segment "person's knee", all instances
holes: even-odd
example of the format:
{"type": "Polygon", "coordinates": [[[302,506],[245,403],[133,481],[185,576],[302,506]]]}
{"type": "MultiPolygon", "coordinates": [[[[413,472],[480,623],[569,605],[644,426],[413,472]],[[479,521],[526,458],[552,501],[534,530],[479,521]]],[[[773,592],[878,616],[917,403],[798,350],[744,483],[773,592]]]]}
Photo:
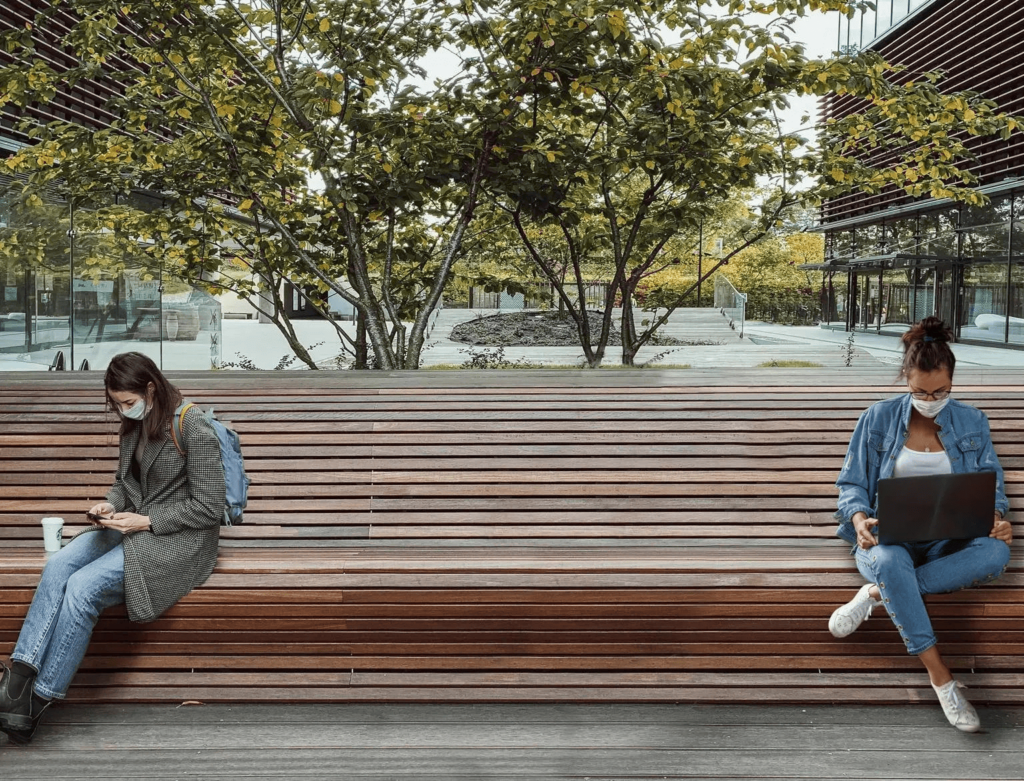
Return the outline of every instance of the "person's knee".
{"type": "Polygon", "coordinates": [[[75,573],[68,579],[64,597],[64,607],[77,615],[88,618],[96,619],[103,608],[99,605],[103,586],[80,571],[75,573]]]}
{"type": "Polygon", "coordinates": [[[67,547],[54,553],[45,564],[40,577],[40,586],[45,584],[49,587],[63,587],[76,571],[72,557],[66,553],[67,547]]]}
{"type": "Polygon", "coordinates": [[[880,576],[900,570],[913,571],[913,562],[905,549],[899,546],[887,545],[875,545],[866,551],[866,557],[872,569],[880,576]]]}
{"type": "Polygon", "coordinates": [[[989,537],[976,539],[976,543],[984,551],[982,575],[986,580],[993,580],[1002,574],[1010,561],[1010,548],[1004,541],[989,537]]]}

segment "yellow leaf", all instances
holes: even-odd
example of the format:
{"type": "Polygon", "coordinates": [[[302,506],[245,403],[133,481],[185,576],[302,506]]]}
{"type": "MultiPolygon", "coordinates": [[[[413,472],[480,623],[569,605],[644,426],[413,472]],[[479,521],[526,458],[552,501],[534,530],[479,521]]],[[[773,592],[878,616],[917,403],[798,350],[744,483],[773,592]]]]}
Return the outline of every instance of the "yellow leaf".
{"type": "Polygon", "coordinates": [[[655,163],[651,160],[647,160],[645,163],[645,167],[650,170],[653,170],[655,167],[655,163]]]}
{"type": "Polygon", "coordinates": [[[969,122],[974,120],[976,117],[976,113],[971,109],[969,108],[964,110],[963,115],[964,120],[969,122]]]}
{"type": "Polygon", "coordinates": [[[319,28],[319,32],[325,33],[329,31],[331,27],[331,23],[329,19],[325,18],[320,21],[319,28]]]}
{"type": "Polygon", "coordinates": [[[389,163],[385,163],[381,166],[385,172],[389,174],[392,172],[393,168],[389,163]]]}
{"type": "Polygon", "coordinates": [[[252,208],[253,204],[254,203],[252,199],[245,199],[240,203],[238,207],[240,211],[247,211],[252,208]]]}
{"type": "Polygon", "coordinates": [[[546,155],[548,162],[555,162],[556,158],[555,152],[549,151],[546,154],[546,155]]]}
{"type": "Polygon", "coordinates": [[[187,120],[192,118],[190,110],[186,108],[179,108],[176,113],[180,117],[187,120]]]}
{"type": "Polygon", "coordinates": [[[338,101],[332,100],[329,105],[329,109],[332,114],[336,114],[340,113],[342,109],[342,105],[338,101]]]}

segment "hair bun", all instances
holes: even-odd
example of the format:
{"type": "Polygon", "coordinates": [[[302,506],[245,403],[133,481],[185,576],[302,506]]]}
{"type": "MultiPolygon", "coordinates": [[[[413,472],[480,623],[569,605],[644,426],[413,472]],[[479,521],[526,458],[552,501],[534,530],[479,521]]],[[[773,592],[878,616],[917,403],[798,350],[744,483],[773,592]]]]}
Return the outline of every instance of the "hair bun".
{"type": "Polygon", "coordinates": [[[937,342],[946,343],[953,341],[953,334],[952,329],[936,316],[929,316],[914,324],[903,336],[903,341],[908,345],[916,342],[931,343],[937,342]]]}

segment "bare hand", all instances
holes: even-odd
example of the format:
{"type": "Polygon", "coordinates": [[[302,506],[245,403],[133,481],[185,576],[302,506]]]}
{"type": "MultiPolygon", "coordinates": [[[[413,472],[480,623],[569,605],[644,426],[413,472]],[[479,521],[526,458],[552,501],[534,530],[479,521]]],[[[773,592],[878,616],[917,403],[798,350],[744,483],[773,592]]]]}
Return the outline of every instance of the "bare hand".
{"type": "Polygon", "coordinates": [[[125,533],[129,533],[150,529],[150,521],[149,517],[127,512],[123,512],[115,514],[101,523],[104,527],[116,530],[125,533]]]}
{"type": "Polygon", "coordinates": [[[1003,541],[1009,546],[1012,541],[1012,526],[1009,521],[1005,520],[998,514],[995,514],[993,528],[989,536],[1003,541]]]}
{"type": "Polygon", "coordinates": [[[878,520],[874,518],[868,518],[865,513],[861,512],[855,514],[852,519],[857,535],[857,544],[861,549],[866,550],[877,544],[877,540],[871,530],[878,525],[878,520]]]}
{"type": "MultiPolygon", "coordinates": [[[[86,512],[90,514],[107,517],[114,513],[114,508],[112,504],[108,502],[102,502],[96,504],[86,512]]],[[[101,522],[90,519],[88,520],[94,525],[102,525],[101,522]]]]}

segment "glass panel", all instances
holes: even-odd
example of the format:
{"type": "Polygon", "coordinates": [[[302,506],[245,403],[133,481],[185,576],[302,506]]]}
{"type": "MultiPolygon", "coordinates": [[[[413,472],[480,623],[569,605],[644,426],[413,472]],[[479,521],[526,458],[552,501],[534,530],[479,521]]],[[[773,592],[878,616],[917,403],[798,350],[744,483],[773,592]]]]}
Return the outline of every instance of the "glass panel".
{"type": "Polygon", "coordinates": [[[866,10],[862,14],[861,23],[860,45],[863,47],[870,43],[875,37],[875,25],[876,15],[873,10],[866,10]]]}
{"type": "Polygon", "coordinates": [[[878,327],[880,314],[879,307],[878,271],[867,271],[856,274],[857,298],[853,316],[856,330],[874,330],[878,327]]]}
{"type": "Polygon", "coordinates": [[[844,15],[840,15],[840,19],[838,41],[837,50],[840,54],[845,53],[849,44],[850,26],[850,21],[848,17],[844,15]]]}
{"type": "Polygon", "coordinates": [[[893,21],[898,21],[905,17],[909,12],[909,0],[894,0],[893,5],[893,21]]]}
{"type": "Polygon", "coordinates": [[[912,321],[916,322],[933,314],[935,310],[934,281],[935,271],[929,267],[919,267],[913,271],[913,289],[910,296],[913,314],[912,321]]]}
{"type": "Polygon", "coordinates": [[[882,231],[880,224],[862,226],[857,228],[855,253],[856,257],[871,257],[880,254],[882,231]]]}
{"type": "Polygon", "coordinates": [[[1019,194],[1014,196],[1013,201],[1014,217],[1012,241],[1012,253],[1014,257],[1024,260],[1024,194],[1019,194]]]}
{"type": "Polygon", "coordinates": [[[1011,201],[1008,197],[990,202],[986,207],[965,208],[962,214],[963,223],[963,257],[968,258],[995,260],[1002,260],[1006,258],[1009,241],[1011,201]]]}
{"type": "Polygon", "coordinates": [[[1015,259],[1011,266],[1011,274],[1012,280],[1008,310],[1009,320],[1009,343],[1019,345],[1024,344],[1024,260],[1015,259]]]}
{"type": "Polygon", "coordinates": [[[962,211],[961,220],[961,226],[965,228],[1009,223],[1013,201],[1009,196],[990,199],[989,203],[983,206],[965,206],[962,211]]]}
{"type": "Polygon", "coordinates": [[[877,34],[880,34],[890,28],[892,24],[892,20],[893,0],[877,0],[876,6],[877,10],[877,34]]]}
{"type": "Polygon", "coordinates": [[[4,283],[4,293],[0,302],[0,370],[47,369],[59,351],[67,346],[69,341],[70,289],[68,231],[71,225],[67,205],[57,202],[44,203],[36,199],[30,201],[9,193],[0,206],[0,270],[4,283]]]}
{"type": "Polygon", "coordinates": [[[894,331],[898,333],[906,330],[906,326],[913,322],[911,305],[912,291],[913,269],[902,268],[898,269],[889,269],[883,272],[882,301],[882,324],[883,330],[894,331]]]}
{"type": "Polygon", "coordinates": [[[74,222],[66,203],[28,203],[9,198],[0,208],[0,277],[4,282],[0,306],[0,370],[47,369],[60,351],[66,369],[80,369],[86,360],[91,370],[103,370],[113,355],[132,349],[149,354],[163,369],[207,369],[221,365],[221,307],[215,299],[153,266],[153,259],[165,256],[154,247],[144,247],[118,231],[118,206],[99,203],[74,211],[74,222]]]}
{"type": "Polygon", "coordinates": [[[1006,286],[1007,264],[1003,263],[971,263],[964,267],[964,296],[960,322],[961,330],[961,338],[1004,341],[1006,306],[1006,286]]]}
{"type": "Polygon", "coordinates": [[[900,253],[912,255],[917,253],[917,216],[912,216],[886,224],[886,234],[887,252],[892,253],[900,253]]]}
{"type": "Polygon", "coordinates": [[[222,317],[219,303],[206,293],[193,288],[161,267],[164,258],[172,254],[150,244],[141,243],[120,230],[126,207],[110,204],[96,204],[96,210],[76,212],[76,222],[82,225],[75,243],[76,288],[75,309],[76,360],[87,358],[92,369],[104,368],[117,353],[132,349],[147,354],[164,369],[210,369],[220,366],[221,326],[222,317]]]}
{"type": "Polygon", "coordinates": [[[853,256],[853,235],[852,231],[841,231],[828,234],[831,241],[831,243],[827,246],[831,248],[831,255],[826,255],[827,259],[832,260],[844,260],[853,256]]]}
{"type": "Polygon", "coordinates": [[[921,238],[919,249],[921,255],[936,257],[955,257],[957,253],[957,237],[956,230],[958,223],[958,214],[956,209],[950,209],[939,212],[933,212],[920,215],[920,232],[921,238]]]}
{"type": "Polygon", "coordinates": [[[953,283],[954,269],[951,263],[937,265],[934,270],[934,289],[935,315],[947,323],[952,324],[954,315],[955,293],[953,283]]]}
{"type": "Polygon", "coordinates": [[[830,323],[845,323],[846,313],[848,278],[846,271],[825,272],[821,284],[821,307],[820,317],[823,322],[830,323]]]}

